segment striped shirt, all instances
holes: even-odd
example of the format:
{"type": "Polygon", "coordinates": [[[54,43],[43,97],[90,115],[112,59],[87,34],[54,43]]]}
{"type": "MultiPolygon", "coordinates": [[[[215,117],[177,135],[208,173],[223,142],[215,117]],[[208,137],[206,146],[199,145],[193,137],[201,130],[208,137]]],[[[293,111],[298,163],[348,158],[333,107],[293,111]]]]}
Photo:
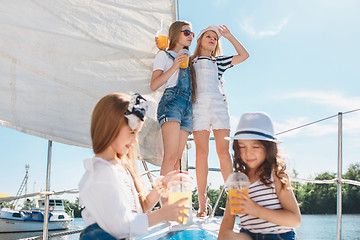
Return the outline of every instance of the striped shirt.
{"type": "MultiPolygon", "coordinates": [[[[283,209],[279,200],[276,194],[274,182],[268,186],[264,184],[258,179],[257,181],[250,185],[249,190],[249,197],[260,205],[267,208],[275,210],[279,210],[283,209]]],[[[287,232],[294,231],[294,228],[282,226],[269,222],[260,218],[255,217],[251,215],[245,214],[247,215],[240,215],[240,221],[239,226],[253,233],[272,234],[278,234],[287,232]]],[[[273,175],[271,175],[271,181],[273,181],[273,175]]]]}

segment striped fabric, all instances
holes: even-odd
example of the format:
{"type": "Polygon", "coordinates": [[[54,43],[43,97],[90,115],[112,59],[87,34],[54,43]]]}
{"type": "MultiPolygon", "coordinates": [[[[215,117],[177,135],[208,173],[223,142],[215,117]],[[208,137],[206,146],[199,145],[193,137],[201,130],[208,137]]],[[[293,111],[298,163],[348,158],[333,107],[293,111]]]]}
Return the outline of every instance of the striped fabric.
{"type": "MultiPolygon", "coordinates": [[[[270,209],[278,210],[282,209],[280,202],[276,195],[275,186],[273,183],[268,186],[264,185],[260,180],[258,180],[249,186],[249,197],[260,205],[270,209]]],[[[246,214],[247,215],[240,215],[240,221],[239,226],[253,233],[272,234],[278,234],[288,232],[294,230],[294,228],[282,226],[268,222],[268,221],[246,214]]],[[[271,176],[271,180],[273,181],[273,176],[271,176]]]]}
{"type": "Polygon", "coordinates": [[[223,82],[222,79],[223,74],[225,71],[226,70],[232,67],[231,63],[233,56],[218,56],[214,58],[215,57],[208,58],[210,57],[208,57],[201,56],[194,60],[204,60],[204,59],[208,60],[213,61],[217,64],[218,72],[218,78],[221,83],[223,82]]]}
{"type": "Polygon", "coordinates": [[[218,79],[222,82],[223,82],[222,79],[223,74],[225,71],[226,70],[234,66],[232,65],[231,64],[231,63],[233,56],[219,56],[217,57],[216,58],[216,63],[218,67],[218,79]]]}

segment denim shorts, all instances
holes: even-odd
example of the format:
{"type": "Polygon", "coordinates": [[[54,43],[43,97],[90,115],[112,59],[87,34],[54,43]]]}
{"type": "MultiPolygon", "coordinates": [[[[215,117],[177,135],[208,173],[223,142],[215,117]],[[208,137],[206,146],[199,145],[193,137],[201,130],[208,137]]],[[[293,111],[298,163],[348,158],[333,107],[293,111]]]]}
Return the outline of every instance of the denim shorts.
{"type": "Polygon", "coordinates": [[[269,234],[253,233],[247,230],[242,228],[240,231],[240,233],[244,233],[250,237],[254,240],[294,240],[296,239],[296,235],[294,231],[290,231],[285,233],[277,234],[269,234]]]}
{"type": "Polygon", "coordinates": [[[185,91],[175,87],[167,88],[164,93],[159,103],[157,113],[157,118],[160,126],[166,122],[171,121],[175,121],[180,123],[180,129],[188,131],[190,134],[192,131],[192,105],[191,107],[192,102],[191,93],[185,91]]]}
{"type": "MultiPolygon", "coordinates": [[[[119,240],[106,232],[98,226],[99,225],[95,223],[91,225],[90,225],[83,230],[80,235],[80,240],[119,240]]],[[[126,238],[122,239],[125,240],[125,239],[126,238]]]]}

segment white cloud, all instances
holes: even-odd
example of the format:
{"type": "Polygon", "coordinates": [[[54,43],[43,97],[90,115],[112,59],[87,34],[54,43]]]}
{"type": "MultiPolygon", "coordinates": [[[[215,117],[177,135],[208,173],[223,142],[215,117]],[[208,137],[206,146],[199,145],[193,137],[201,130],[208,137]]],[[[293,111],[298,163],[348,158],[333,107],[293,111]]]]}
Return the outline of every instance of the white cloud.
{"type": "Polygon", "coordinates": [[[282,20],[280,22],[278,25],[271,27],[271,29],[263,30],[257,30],[254,25],[253,20],[253,18],[248,18],[244,20],[240,23],[240,26],[243,30],[251,35],[258,37],[272,36],[278,34],[287,24],[290,17],[288,17],[290,16],[286,17],[282,20]]]}
{"type": "Polygon", "coordinates": [[[283,96],[280,97],[283,99],[304,99],[311,102],[324,105],[331,106],[337,109],[340,109],[337,111],[345,111],[360,108],[360,98],[358,97],[348,97],[348,98],[344,96],[338,92],[334,92],[314,91],[303,91],[301,92],[296,92],[287,94],[283,96]]]}
{"type": "MultiPolygon", "coordinates": [[[[293,92],[279,97],[283,100],[286,99],[295,99],[329,107],[334,109],[334,116],[338,112],[343,112],[343,133],[353,133],[360,134],[360,111],[356,111],[348,114],[345,112],[353,110],[360,109],[360,97],[347,97],[337,92],[311,91],[303,91],[301,92],[293,92]]],[[[281,134],[281,137],[288,137],[297,135],[300,132],[309,136],[321,136],[336,133],[338,125],[338,119],[336,116],[327,121],[309,125],[309,126],[287,133],[281,134]]],[[[300,118],[286,119],[284,123],[275,123],[275,128],[280,130],[280,132],[313,122],[317,120],[305,118],[300,118]]]]}
{"type": "MultiPolygon", "coordinates": [[[[294,137],[299,135],[315,137],[316,136],[323,136],[331,134],[337,134],[338,128],[338,123],[337,112],[343,112],[343,133],[345,134],[360,135],[360,111],[348,113],[345,112],[352,110],[360,109],[360,97],[348,97],[343,95],[338,92],[310,91],[303,91],[301,92],[295,92],[284,95],[278,95],[278,98],[282,100],[287,99],[297,99],[303,102],[307,102],[324,106],[333,110],[334,113],[332,118],[316,123],[312,123],[322,119],[311,119],[307,117],[296,117],[284,119],[280,122],[274,121],[274,125],[275,133],[281,133],[278,137],[281,142],[283,138],[294,137]],[[283,132],[289,130],[289,132],[282,133],[283,132]]],[[[237,124],[241,116],[230,116],[231,130],[232,134],[235,132],[237,124]]]]}

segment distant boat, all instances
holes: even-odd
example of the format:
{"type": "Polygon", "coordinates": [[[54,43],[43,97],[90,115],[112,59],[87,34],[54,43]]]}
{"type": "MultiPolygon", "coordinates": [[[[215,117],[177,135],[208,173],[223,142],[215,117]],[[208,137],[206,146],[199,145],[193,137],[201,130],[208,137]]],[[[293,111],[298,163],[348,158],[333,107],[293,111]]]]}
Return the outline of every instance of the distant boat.
{"type": "MultiPolygon", "coordinates": [[[[13,210],[8,208],[4,208],[0,210],[0,233],[23,232],[42,231],[43,229],[45,200],[40,198],[37,202],[36,207],[30,210],[13,210]]],[[[61,230],[68,229],[73,218],[66,213],[64,207],[64,199],[49,199],[49,213],[48,230],[61,230]]]]}

